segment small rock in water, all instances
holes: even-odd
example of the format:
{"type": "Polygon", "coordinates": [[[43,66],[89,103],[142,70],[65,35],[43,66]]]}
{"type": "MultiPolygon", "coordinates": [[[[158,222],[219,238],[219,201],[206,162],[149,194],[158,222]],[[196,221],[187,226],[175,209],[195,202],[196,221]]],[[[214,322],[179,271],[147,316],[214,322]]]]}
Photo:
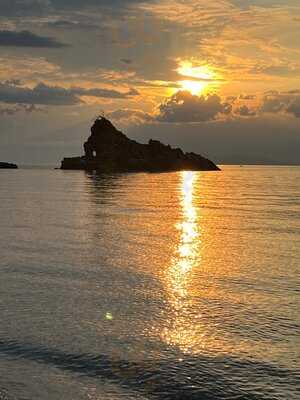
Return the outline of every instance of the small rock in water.
{"type": "Polygon", "coordinates": [[[16,169],[19,167],[16,164],[4,162],[0,162],[0,168],[5,169],[16,169]]]}

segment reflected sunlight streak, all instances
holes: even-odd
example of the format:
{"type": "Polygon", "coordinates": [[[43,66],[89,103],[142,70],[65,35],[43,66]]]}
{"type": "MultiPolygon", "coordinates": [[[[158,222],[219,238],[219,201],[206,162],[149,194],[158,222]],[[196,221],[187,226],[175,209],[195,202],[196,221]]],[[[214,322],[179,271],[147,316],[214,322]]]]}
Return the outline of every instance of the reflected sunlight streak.
{"type": "Polygon", "coordinates": [[[167,280],[167,288],[170,304],[173,310],[173,315],[171,318],[171,328],[164,329],[163,338],[168,344],[179,346],[183,351],[187,351],[193,344],[196,338],[193,337],[193,325],[188,313],[189,303],[189,288],[190,274],[193,269],[201,260],[201,255],[199,252],[199,247],[201,243],[199,228],[197,222],[198,217],[196,209],[193,203],[196,172],[184,171],[182,175],[181,191],[182,195],[181,203],[182,211],[182,219],[176,226],[180,233],[180,239],[175,251],[175,254],[171,262],[171,266],[167,271],[166,282],[167,280]]]}

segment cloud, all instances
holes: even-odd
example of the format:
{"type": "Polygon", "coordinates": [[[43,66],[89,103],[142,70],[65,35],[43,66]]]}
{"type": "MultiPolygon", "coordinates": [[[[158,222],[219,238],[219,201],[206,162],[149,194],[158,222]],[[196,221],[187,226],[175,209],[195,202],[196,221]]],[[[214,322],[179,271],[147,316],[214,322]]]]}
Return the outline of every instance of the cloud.
{"type": "Polygon", "coordinates": [[[11,17],[31,15],[39,15],[48,11],[50,4],[49,0],[10,0],[0,0],[0,15],[3,16],[11,17]]]}
{"type": "Polygon", "coordinates": [[[232,105],[228,102],[223,103],[220,97],[215,94],[210,94],[206,96],[199,96],[193,95],[189,92],[185,91],[179,91],[172,96],[164,103],[159,106],[159,114],[156,119],[161,122],[200,122],[216,120],[222,116],[230,114],[232,110],[232,105]]]}
{"type": "Polygon", "coordinates": [[[79,104],[83,102],[80,96],[87,96],[103,98],[118,99],[126,99],[137,95],[138,93],[134,88],[126,92],[120,92],[116,90],[110,89],[93,88],[89,89],[78,87],[65,88],[60,86],[50,86],[44,83],[40,83],[32,88],[13,83],[9,81],[0,83],[0,101],[9,104],[33,104],[46,105],[67,106],[79,104]]]}
{"type": "Polygon", "coordinates": [[[243,103],[233,107],[233,115],[236,115],[244,117],[252,117],[265,114],[272,114],[274,115],[279,114],[283,116],[292,116],[296,118],[300,118],[300,90],[295,89],[285,92],[280,92],[273,90],[260,95],[240,95],[239,99],[243,101],[243,103]],[[244,104],[246,100],[248,103],[244,104]]]}
{"type": "Polygon", "coordinates": [[[24,81],[33,81],[56,78],[61,75],[61,69],[57,64],[53,64],[48,61],[43,57],[35,57],[15,56],[7,56],[3,55],[0,59],[0,82],[4,80],[11,79],[20,79],[24,81]]]}
{"type": "Polygon", "coordinates": [[[253,68],[252,73],[255,74],[264,74],[272,76],[289,77],[299,77],[300,75],[300,69],[299,65],[295,63],[293,65],[292,63],[289,65],[284,64],[280,65],[275,65],[277,64],[271,65],[258,65],[253,68]]]}
{"type": "Polygon", "coordinates": [[[106,89],[96,88],[88,89],[75,87],[70,89],[70,91],[76,95],[83,96],[87,96],[104,98],[119,99],[125,99],[132,96],[136,96],[139,95],[139,92],[132,88],[128,90],[130,91],[124,92],[120,92],[116,90],[110,89],[106,89]]]}
{"type": "Polygon", "coordinates": [[[5,83],[0,83],[0,101],[11,104],[17,103],[28,104],[58,105],[74,105],[80,103],[81,101],[79,97],[76,94],[69,90],[58,86],[49,86],[43,83],[39,83],[33,88],[14,85],[8,82],[3,82],[5,83]]]}
{"type": "Polygon", "coordinates": [[[244,100],[254,100],[256,97],[256,95],[250,94],[241,94],[239,97],[239,99],[244,100]]]}
{"type": "Polygon", "coordinates": [[[124,125],[137,125],[155,121],[154,120],[154,117],[150,114],[140,110],[134,109],[129,109],[126,108],[122,109],[118,109],[108,113],[107,116],[109,118],[116,122],[118,122],[124,125]]]}
{"type": "Polygon", "coordinates": [[[58,20],[47,22],[47,26],[50,28],[66,30],[85,30],[87,31],[92,30],[99,29],[100,26],[97,25],[90,22],[84,22],[76,20],[73,20],[62,19],[58,20]]]}
{"type": "Polygon", "coordinates": [[[252,117],[256,115],[257,114],[256,111],[250,108],[246,105],[243,105],[241,106],[235,110],[235,113],[241,116],[246,117],[252,117]]]}
{"type": "Polygon", "coordinates": [[[288,5],[289,6],[298,6],[299,4],[298,0],[230,0],[230,2],[236,6],[241,8],[242,9],[248,9],[252,6],[263,7],[273,7],[284,6],[288,5]]]}
{"type": "Polygon", "coordinates": [[[275,92],[273,93],[269,93],[264,96],[261,108],[261,111],[268,113],[277,113],[282,111],[285,107],[285,103],[279,93],[275,92]]]}
{"type": "Polygon", "coordinates": [[[125,64],[129,65],[132,64],[132,60],[127,58],[121,58],[120,61],[125,64]]]}
{"type": "Polygon", "coordinates": [[[45,36],[40,36],[26,30],[20,31],[0,30],[0,46],[21,47],[27,47],[50,48],[61,48],[69,45],[62,43],[51,37],[45,36]]]}
{"type": "Polygon", "coordinates": [[[300,118],[300,96],[296,97],[290,102],[290,103],[286,109],[286,112],[291,114],[295,116],[296,118],[300,118]]]}
{"type": "Polygon", "coordinates": [[[211,94],[199,96],[193,95],[189,92],[183,91],[179,91],[169,98],[163,103],[159,105],[159,113],[155,119],[160,122],[177,123],[191,123],[224,120],[226,116],[232,119],[246,118],[263,116],[263,114],[279,114],[285,117],[289,115],[300,119],[300,90],[292,90],[287,92],[269,91],[262,95],[242,94],[238,96],[227,97],[224,99],[215,94],[211,94]]]}
{"type": "Polygon", "coordinates": [[[81,9],[93,7],[114,7],[118,9],[118,8],[125,7],[132,4],[144,3],[146,1],[144,0],[100,0],[102,1],[96,0],[84,0],[86,1],[78,0],[52,0],[51,3],[56,9],[72,8],[73,9],[81,9]]]}
{"type": "Polygon", "coordinates": [[[12,106],[0,105],[0,115],[5,115],[10,116],[23,112],[27,114],[29,114],[33,112],[39,112],[43,111],[43,109],[33,104],[17,104],[12,106]]]}
{"type": "Polygon", "coordinates": [[[262,112],[271,113],[281,113],[290,114],[297,118],[300,118],[300,90],[294,90],[292,91],[280,93],[275,91],[266,93],[263,98],[261,109],[262,112]]]}
{"type": "Polygon", "coordinates": [[[121,8],[125,8],[133,4],[142,3],[146,0],[73,0],[0,0],[0,15],[9,17],[24,16],[36,16],[49,14],[50,11],[54,12],[67,10],[70,11],[77,11],[92,8],[114,8],[118,12],[121,8]]]}

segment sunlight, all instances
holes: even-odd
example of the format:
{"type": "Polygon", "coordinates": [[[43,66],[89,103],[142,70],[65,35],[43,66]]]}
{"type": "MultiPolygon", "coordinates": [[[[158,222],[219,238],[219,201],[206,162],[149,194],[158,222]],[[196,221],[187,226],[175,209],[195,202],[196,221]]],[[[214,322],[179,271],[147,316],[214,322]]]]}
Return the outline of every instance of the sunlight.
{"type": "Polygon", "coordinates": [[[207,65],[197,66],[193,66],[192,62],[186,61],[181,61],[176,71],[181,75],[188,78],[194,78],[192,79],[185,79],[178,82],[183,90],[189,91],[192,95],[200,95],[204,90],[211,85],[211,81],[216,80],[216,73],[207,65]]]}
{"type": "Polygon", "coordinates": [[[194,95],[200,95],[203,91],[208,85],[208,83],[207,82],[203,82],[195,81],[183,80],[185,81],[180,81],[179,84],[180,84],[182,89],[189,92],[194,95]]]}
{"type": "Polygon", "coordinates": [[[169,344],[178,346],[184,351],[192,347],[196,339],[187,317],[187,312],[190,278],[190,274],[195,266],[200,262],[201,256],[199,247],[201,243],[198,222],[198,217],[196,209],[194,205],[194,197],[195,181],[197,173],[189,171],[182,172],[181,190],[182,198],[181,196],[182,218],[176,227],[180,233],[180,239],[176,247],[175,253],[170,266],[167,272],[167,284],[170,302],[174,312],[174,326],[170,329],[164,330],[162,334],[165,341],[169,344]]]}
{"type": "Polygon", "coordinates": [[[215,74],[211,69],[210,67],[206,65],[202,66],[193,66],[192,62],[183,61],[179,63],[181,64],[180,65],[177,70],[178,73],[183,76],[188,77],[196,78],[206,80],[210,80],[214,79],[215,75],[215,74]]]}

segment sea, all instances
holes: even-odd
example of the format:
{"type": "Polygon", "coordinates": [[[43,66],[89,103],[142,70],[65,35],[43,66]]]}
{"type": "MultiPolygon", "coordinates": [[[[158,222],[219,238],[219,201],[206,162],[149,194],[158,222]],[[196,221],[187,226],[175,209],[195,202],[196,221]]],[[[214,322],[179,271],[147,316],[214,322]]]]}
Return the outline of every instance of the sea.
{"type": "Polygon", "coordinates": [[[80,171],[63,171],[50,168],[24,168],[0,171],[0,400],[131,400],[216,400],[297,400],[300,396],[300,167],[272,166],[223,166],[221,172],[193,172],[118,174],[102,175],[80,171]]]}

